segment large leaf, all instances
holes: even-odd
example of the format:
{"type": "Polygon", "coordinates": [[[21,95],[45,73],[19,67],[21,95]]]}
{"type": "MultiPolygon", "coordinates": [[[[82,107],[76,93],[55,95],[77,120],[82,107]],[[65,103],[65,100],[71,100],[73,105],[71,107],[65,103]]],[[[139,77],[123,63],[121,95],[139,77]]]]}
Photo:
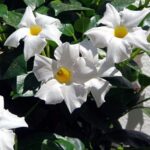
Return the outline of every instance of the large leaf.
{"type": "Polygon", "coordinates": [[[19,75],[23,74],[27,72],[27,69],[26,62],[25,62],[23,54],[22,55],[18,55],[16,51],[8,51],[10,52],[6,52],[0,55],[0,79],[7,79],[15,77],[18,75],[19,75]]]}
{"type": "Polygon", "coordinates": [[[136,1],[134,0],[114,0],[113,2],[112,0],[112,4],[116,9],[120,10],[119,11],[124,9],[126,7],[130,5],[136,1]]]}
{"type": "Polygon", "coordinates": [[[72,25],[73,24],[64,24],[61,29],[61,31],[64,35],[71,36],[71,38],[74,34],[74,29],[72,25]]]}
{"type": "Polygon", "coordinates": [[[8,11],[7,15],[4,15],[3,18],[6,23],[7,24],[15,28],[17,28],[17,27],[21,20],[22,16],[22,14],[15,11],[8,11]]]}
{"type": "Polygon", "coordinates": [[[69,11],[80,10],[92,10],[92,9],[84,7],[82,7],[82,5],[78,2],[74,3],[76,2],[72,3],[70,3],[66,4],[68,3],[63,3],[60,1],[53,1],[50,3],[55,12],[55,14],[56,16],[65,11],[69,11]]]}
{"type": "Polygon", "coordinates": [[[2,17],[7,16],[8,10],[6,5],[2,4],[0,4],[0,17],[2,17]]]}
{"type": "Polygon", "coordinates": [[[44,3],[46,1],[44,0],[24,0],[25,4],[28,6],[33,6],[37,7],[44,3]]]}

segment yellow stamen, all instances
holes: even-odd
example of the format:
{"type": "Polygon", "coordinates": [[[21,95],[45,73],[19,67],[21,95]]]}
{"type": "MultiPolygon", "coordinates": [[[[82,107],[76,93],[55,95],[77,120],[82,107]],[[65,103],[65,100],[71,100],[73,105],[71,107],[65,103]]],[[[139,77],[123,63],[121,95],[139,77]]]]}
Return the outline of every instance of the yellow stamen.
{"type": "Polygon", "coordinates": [[[42,27],[38,25],[32,25],[30,28],[30,34],[33,35],[37,35],[42,31],[42,27]]]}
{"type": "Polygon", "coordinates": [[[55,77],[55,79],[61,83],[65,83],[68,84],[71,80],[72,75],[70,71],[70,70],[65,67],[60,67],[58,71],[57,72],[54,77],[55,77]]]}
{"type": "Polygon", "coordinates": [[[121,25],[123,26],[116,26],[114,30],[114,35],[119,38],[123,38],[128,34],[128,30],[125,26],[121,25]]]}

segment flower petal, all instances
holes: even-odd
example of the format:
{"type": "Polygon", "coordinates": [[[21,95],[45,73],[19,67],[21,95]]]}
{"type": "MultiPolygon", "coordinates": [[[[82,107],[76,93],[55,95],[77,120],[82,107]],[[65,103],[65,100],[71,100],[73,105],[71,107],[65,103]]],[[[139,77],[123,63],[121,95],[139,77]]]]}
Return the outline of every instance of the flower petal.
{"type": "Polygon", "coordinates": [[[15,141],[15,133],[14,132],[10,130],[0,129],[0,149],[3,150],[14,150],[13,145],[14,147],[15,141]]]}
{"type": "Polygon", "coordinates": [[[30,58],[36,54],[38,54],[43,50],[46,45],[46,43],[45,39],[41,38],[37,36],[29,36],[25,38],[24,41],[24,56],[26,61],[30,58]]]}
{"type": "Polygon", "coordinates": [[[35,55],[33,70],[34,73],[38,81],[43,81],[45,82],[51,78],[54,77],[54,73],[56,72],[57,68],[57,64],[55,60],[50,59],[50,58],[39,55],[35,55]]]}
{"type": "Polygon", "coordinates": [[[26,9],[21,21],[18,26],[20,27],[18,28],[25,27],[29,27],[34,24],[36,24],[35,19],[35,17],[32,11],[32,9],[29,5],[26,9]]]}
{"type": "Polygon", "coordinates": [[[129,58],[131,52],[131,48],[129,43],[127,41],[117,38],[114,37],[110,42],[108,46],[107,57],[106,59],[111,63],[118,63],[128,58],[129,58]]]}
{"type": "Polygon", "coordinates": [[[70,45],[70,44],[66,42],[67,43],[62,44],[61,46],[57,47],[54,53],[55,58],[59,61],[60,64],[66,67],[71,68],[74,63],[79,56],[79,47],[76,47],[76,45],[70,45]]]}
{"type": "Polygon", "coordinates": [[[126,36],[126,40],[128,40],[131,45],[137,48],[142,48],[144,50],[150,50],[150,44],[147,40],[147,32],[145,30],[139,29],[138,30],[134,30],[136,31],[130,33],[126,36]]]}
{"type": "Polygon", "coordinates": [[[79,83],[83,83],[92,78],[96,76],[97,72],[96,67],[94,65],[87,62],[85,60],[83,57],[79,57],[76,61],[73,67],[74,72],[73,73],[73,81],[79,83]]]}
{"type": "Polygon", "coordinates": [[[13,114],[7,110],[4,109],[1,113],[0,116],[0,129],[3,128],[8,129],[12,129],[22,127],[28,127],[27,123],[25,121],[24,117],[18,117],[17,115],[13,114]]]}
{"type": "Polygon", "coordinates": [[[61,88],[62,85],[58,83],[55,79],[48,81],[47,83],[43,84],[39,90],[35,95],[35,97],[37,97],[45,101],[46,104],[55,104],[60,103],[62,102],[64,98],[62,93],[61,88]]]}
{"type": "Polygon", "coordinates": [[[86,87],[89,91],[91,91],[92,94],[96,102],[98,108],[99,107],[105,102],[105,96],[108,91],[110,88],[111,87],[109,83],[105,80],[100,78],[101,79],[97,79],[95,78],[93,79],[92,79],[85,83],[86,87]]]}
{"type": "Polygon", "coordinates": [[[113,27],[120,25],[120,16],[118,12],[112,5],[108,3],[107,5],[106,3],[106,10],[104,14],[103,18],[98,21],[98,24],[102,23],[103,24],[108,26],[109,27],[115,28],[113,27]]]}
{"type": "Polygon", "coordinates": [[[14,48],[18,47],[19,43],[20,45],[19,41],[25,37],[29,32],[29,29],[27,28],[21,28],[17,30],[8,37],[4,44],[5,46],[16,47],[14,48]]]}
{"type": "Polygon", "coordinates": [[[43,28],[39,35],[41,38],[45,38],[51,40],[55,42],[59,45],[63,44],[62,43],[60,39],[61,34],[62,34],[55,25],[47,25],[44,27],[43,28]]]}
{"type": "Polygon", "coordinates": [[[96,46],[98,48],[103,48],[107,46],[111,38],[113,37],[114,33],[114,29],[107,27],[96,27],[94,28],[93,28],[85,32],[85,36],[86,34],[89,39],[90,39],[94,46],[96,46]]]}
{"type": "Polygon", "coordinates": [[[35,19],[37,24],[42,26],[43,27],[46,25],[53,25],[57,27],[58,28],[62,26],[60,20],[49,16],[44,15],[37,13],[36,14],[36,19],[35,19]]]}
{"type": "Polygon", "coordinates": [[[4,108],[4,100],[3,96],[0,95],[0,113],[4,108]]]}
{"type": "Polygon", "coordinates": [[[64,98],[64,100],[71,114],[76,108],[82,107],[80,106],[86,101],[88,92],[84,87],[83,85],[77,84],[71,84],[73,85],[63,86],[61,87],[64,98]]]}
{"type": "Polygon", "coordinates": [[[98,76],[101,77],[109,77],[118,76],[122,76],[121,72],[114,67],[114,63],[113,65],[109,60],[104,59],[103,62],[101,60],[101,65],[98,71],[98,76]]]}
{"type": "Polygon", "coordinates": [[[140,11],[136,11],[130,10],[125,8],[124,10],[120,12],[121,17],[122,19],[122,23],[128,27],[128,28],[137,27],[141,21],[145,18],[146,15],[150,13],[150,9],[146,8],[144,8],[144,9],[140,11]]]}

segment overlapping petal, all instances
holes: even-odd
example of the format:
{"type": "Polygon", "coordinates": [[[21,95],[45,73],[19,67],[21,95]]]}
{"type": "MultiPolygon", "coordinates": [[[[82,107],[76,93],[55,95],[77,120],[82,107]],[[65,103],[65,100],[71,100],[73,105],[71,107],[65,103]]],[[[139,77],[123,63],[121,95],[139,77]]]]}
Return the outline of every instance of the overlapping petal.
{"type": "Polygon", "coordinates": [[[21,28],[17,30],[8,37],[4,44],[6,46],[15,47],[15,48],[19,46],[20,42],[19,41],[25,37],[25,36],[29,34],[29,29],[25,27],[21,28]]]}
{"type": "Polygon", "coordinates": [[[114,35],[114,29],[107,27],[103,26],[105,27],[96,27],[89,30],[85,32],[85,35],[87,35],[93,44],[95,46],[99,48],[103,48],[107,46],[108,45],[110,40],[111,40],[114,35]]]}
{"type": "Polygon", "coordinates": [[[120,25],[120,16],[118,12],[112,5],[108,3],[107,5],[106,3],[106,10],[104,14],[103,18],[98,21],[98,24],[102,23],[103,24],[109,27],[115,28],[113,27],[120,25]]]}
{"type": "Polygon", "coordinates": [[[129,28],[137,27],[144,18],[146,15],[150,13],[150,8],[145,8],[142,10],[136,11],[130,10],[125,8],[124,10],[120,12],[121,17],[122,19],[122,23],[128,27],[129,28]]]}
{"type": "Polygon", "coordinates": [[[45,46],[46,46],[46,40],[37,36],[27,36],[24,40],[24,56],[26,61],[36,54],[38,54],[43,51],[45,46]]]}
{"type": "Polygon", "coordinates": [[[83,85],[79,84],[73,84],[66,86],[62,86],[61,88],[64,98],[64,100],[71,114],[76,108],[82,107],[80,106],[85,102],[87,98],[87,93],[88,95],[87,91],[83,85]]]}
{"type": "Polygon", "coordinates": [[[32,25],[36,24],[35,19],[35,17],[32,11],[32,9],[29,5],[26,9],[24,14],[21,20],[21,21],[18,26],[19,28],[26,27],[30,27],[32,25]]]}
{"type": "Polygon", "coordinates": [[[38,80],[39,81],[43,81],[45,82],[54,77],[54,74],[57,70],[57,64],[55,60],[47,58],[47,57],[39,55],[35,55],[34,64],[33,71],[35,75],[38,80]]]}
{"type": "Polygon", "coordinates": [[[56,104],[62,102],[64,98],[63,94],[61,90],[61,86],[64,86],[59,83],[58,82],[57,80],[53,79],[51,80],[50,80],[42,85],[38,92],[35,94],[35,97],[39,97],[40,99],[44,100],[46,104],[56,104]]]}
{"type": "Polygon", "coordinates": [[[15,133],[12,132],[14,131],[4,129],[0,129],[0,149],[3,150],[14,150],[13,145],[14,147],[15,141],[15,133]]]}

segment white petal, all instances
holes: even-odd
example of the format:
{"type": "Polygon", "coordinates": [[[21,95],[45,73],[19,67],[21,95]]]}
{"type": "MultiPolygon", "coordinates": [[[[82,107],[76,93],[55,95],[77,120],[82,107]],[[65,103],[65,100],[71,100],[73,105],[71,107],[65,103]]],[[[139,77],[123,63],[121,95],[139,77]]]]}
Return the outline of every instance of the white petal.
{"type": "Polygon", "coordinates": [[[150,9],[146,9],[146,8],[140,11],[136,11],[130,10],[125,8],[122,12],[120,12],[122,19],[122,23],[128,27],[129,28],[135,27],[139,25],[139,24],[145,17],[149,12],[150,14],[150,9]]]}
{"type": "Polygon", "coordinates": [[[18,26],[20,27],[18,28],[23,27],[29,27],[34,24],[36,24],[34,15],[32,11],[32,9],[29,5],[26,9],[22,19],[18,26]]]}
{"type": "Polygon", "coordinates": [[[20,45],[19,41],[25,37],[29,32],[29,29],[27,28],[21,28],[17,30],[8,37],[4,44],[5,46],[16,47],[14,48],[18,47],[19,43],[20,45]]]}
{"type": "Polygon", "coordinates": [[[60,64],[66,67],[71,68],[72,66],[79,56],[79,47],[73,46],[75,45],[70,45],[70,44],[66,42],[67,43],[62,44],[61,46],[57,47],[54,53],[55,58],[59,61],[60,64]]]}
{"type": "Polygon", "coordinates": [[[80,106],[86,101],[87,97],[87,90],[85,90],[84,86],[79,84],[71,84],[73,85],[63,86],[61,87],[63,95],[64,95],[64,100],[71,114],[76,108],[82,107],[80,106]]]}
{"type": "Polygon", "coordinates": [[[134,47],[138,48],[142,48],[144,50],[150,50],[150,44],[147,40],[147,31],[140,29],[136,30],[135,31],[128,34],[125,39],[129,41],[129,43],[133,45],[134,47]]]}
{"type": "Polygon", "coordinates": [[[45,38],[51,40],[55,42],[59,45],[63,44],[62,43],[60,39],[61,34],[62,34],[55,25],[47,25],[44,27],[43,28],[39,35],[41,38],[45,38]]]}
{"type": "Polygon", "coordinates": [[[114,63],[113,65],[109,60],[104,59],[103,63],[102,61],[101,64],[101,65],[98,71],[98,76],[101,77],[109,77],[118,76],[122,76],[121,72],[114,67],[114,63]]]}
{"type": "Polygon", "coordinates": [[[0,95],[0,113],[4,108],[4,100],[3,96],[0,95]]]}
{"type": "Polygon", "coordinates": [[[130,45],[127,41],[117,38],[114,37],[110,42],[108,46],[107,57],[107,61],[109,61],[111,63],[118,63],[130,57],[131,49],[130,45]]]}
{"type": "Polygon", "coordinates": [[[85,84],[89,91],[91,91],[92,94],[96,102],[98,108],[99,107],[105,102],[105,96],[108,91],[109,90],[111,86],[110,85],[106,80],[102,79],[98,79],[94,78],[95,79],[92,79],[85,83],[85,84]]]}
{"type": "Polygon", "coordinates": [[[95,47],[96,46],[98,48],[103,48],[107,46],[111,38],[113,37],[114,33],[114,29],[106,27],[96,27],[94,28],[93,28],[85,32],[85,35],[87,35],[95,47]]]}
{"type": "Polygon", "coordinates": [[[27,123],[25,121],[24,117],[19,117],[16,115],[11,113],[7,110],[3,110],[3,112],[1,112],[0,117],[0,130],[1,128],[10,129],[22,127],[28,127],[27,123]]]}
{"type": "Polygon", "coordinates": [[[36,14],[36,19],[35,19],[37,24],[42,26],[49,25],[53,25],[57,27],[57,28],[61,27],[61,23],[60,20],[49,16],[44,15],[37,13],[36,14]]]}
{"type": "Polygon", "coordinates": [[[46,104],[55,104],[60,103],[62,102],[64,98],[62,93],[61,88],[62,85],[58,83],[55,79],[48,81],[47,83],[43,84],[39,90],[36,94],[35,97],[37,97],[45,101],[46,104]]]}
{"type": "Polygon", "coordinates": [[[41,53],[42,49],[43,51],[45,46],[46,46],[46,42],[45,39],[41,38],[37,36],[29,36],[25,38],[24,41],[24,56],[26,61],[30,58],[36,54],[37,54],[41,53]]]}
{"type": "Polygon", "coordinates": [[[10,130],[0,129],[0,150],[14,150],[13,145],[14,147],[15,141],[15,133],[12,133],[14,132],[10,130]]]}
{"type": "Polygon", "coordinates": [[[76,62],[73,67],[73,72],[74,70],[73,75],[73,81],[79,83],[83,83],[92,78],[94,77],[92,76],[96,76],[97,72],[96,68],[93,64],[89,64],[88,61],[87,63],[83,57],[79,57],[76,61],[76,62]]]}
{"type": "Polygon", "coordinates": [[[108,3],[107,5],[106,3],[106,10],[104,14],[104,17],[98,21],[98,24],[102,23],[103,24],[109,26],[107,27],[112,27],[113,28],[118,25],[120,25],[120,17],[118,12],[112,5],[108,3]]]}
{"type": "Polygon", "coordinates": [[[50,59],[50,58],[39,55],[35,55],[33,70],[34,73],[38,81],[43,81],[45,82],[51,78],[54,77],[54,73],[56,72],[57,68],[57,64],[55,60],[50,59]]]}

